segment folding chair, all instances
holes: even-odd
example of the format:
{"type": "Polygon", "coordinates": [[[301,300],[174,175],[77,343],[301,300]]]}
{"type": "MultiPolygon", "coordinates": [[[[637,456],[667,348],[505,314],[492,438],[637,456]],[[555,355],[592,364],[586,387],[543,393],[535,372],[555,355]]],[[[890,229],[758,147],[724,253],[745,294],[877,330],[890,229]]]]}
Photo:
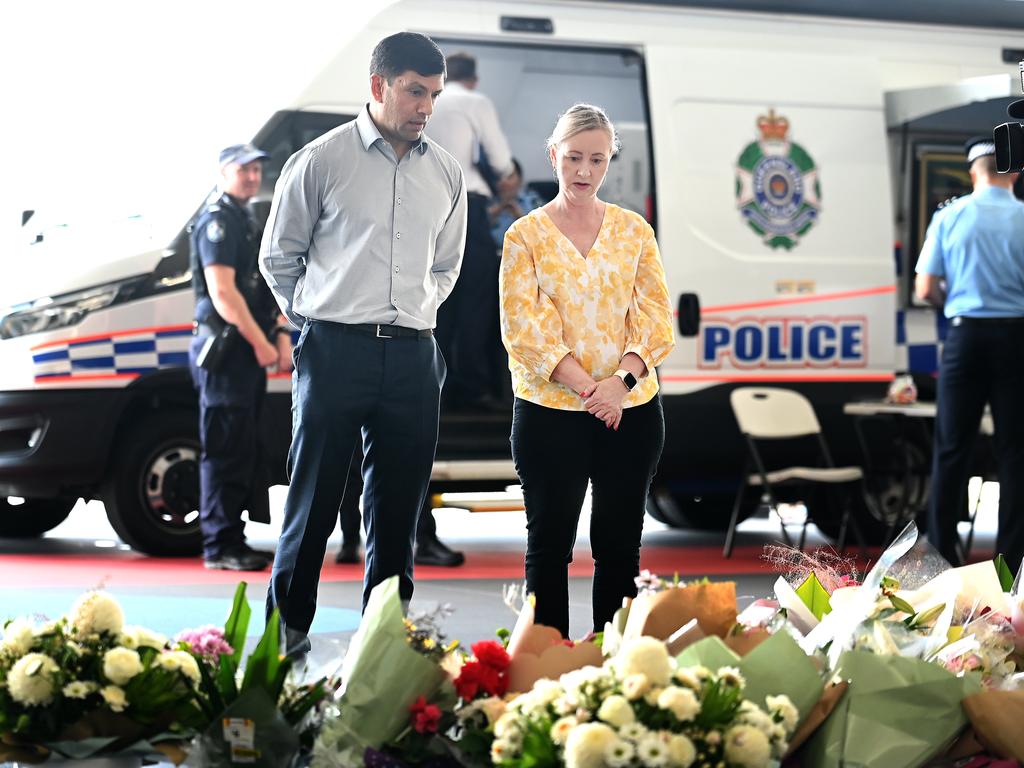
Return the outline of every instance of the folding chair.
{"type": "MultiPolygon", "coordinates": [[[[863,496],[863,469],[857,466],[836,467],[821,432],[821,428],[811,403],[798,392],[784,388],[741,387],[730,394],[731,407],[749,449],[726,537],[723,555],[727,558],[731,556],[743,496],[748,486],[760,486],[762,491],[761,501],[778,515],[777,488],[785,486],[838,486],[858,482],[863,496]],[[802,441],[814,437],[817,466],[793,465],[769,470],[758,447],[759,443],[772,443],[777,445],[783,441],[802,441]]],[[[852,518],[848,496],[845,500],[837,545],[844,549],[848,525],[852,522],[857,538],[862,538],[852,518]]],[[[812,516],[809,509],[800,534],[799,548],[803,549],[808,521],[812,516]]],[[[782,535],[788,545],[792,543],[783,520],[780,515],[782,535]]],[[[797,448],[793,442],[788,448],[797,448]]]]}

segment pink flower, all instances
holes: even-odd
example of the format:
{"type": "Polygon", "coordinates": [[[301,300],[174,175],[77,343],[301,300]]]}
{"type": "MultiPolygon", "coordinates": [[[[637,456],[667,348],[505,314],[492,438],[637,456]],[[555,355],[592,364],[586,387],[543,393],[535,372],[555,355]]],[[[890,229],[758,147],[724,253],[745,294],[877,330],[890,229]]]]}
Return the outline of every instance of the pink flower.
{"type": "Polygon", "coordinates": [[[183,631],[176,637],[176,641],[184,643],[188,646],[190,651],[208,661],[216,663],[221,655],[230,655],[234,653],[234,649],[226,642],[222,629],[211,625],[183,631]]]}

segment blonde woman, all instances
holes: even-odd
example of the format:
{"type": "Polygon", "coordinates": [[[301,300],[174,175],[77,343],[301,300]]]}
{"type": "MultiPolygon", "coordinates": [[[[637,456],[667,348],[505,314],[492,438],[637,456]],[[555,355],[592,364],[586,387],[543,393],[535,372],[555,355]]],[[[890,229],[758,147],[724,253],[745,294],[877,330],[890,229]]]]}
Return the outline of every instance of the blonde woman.
{"type": "Polygon", "coordinates": [[[505,236],[500,276],[501,331],[509,355],[515,398],[511,439],[513,456],[523,489],[529,531],[525,564],[527,588],[536,595],[536,620],[568,634],[568,575],[580,512],[589,481],[592,485],[591,546],[594,560],[593,607],[594,630],[602,629],[626,596],[635,596],[645,501],[664,443],[664,422],[654,370],[674,346],[671,309],[660,255],[652,228],[640,215],[601,200],[597,195],[619,143],[613,126],[601,108],[577,103],[560,117],[546,146],[560,188],[556,199],[516,221],[505,236]]]}

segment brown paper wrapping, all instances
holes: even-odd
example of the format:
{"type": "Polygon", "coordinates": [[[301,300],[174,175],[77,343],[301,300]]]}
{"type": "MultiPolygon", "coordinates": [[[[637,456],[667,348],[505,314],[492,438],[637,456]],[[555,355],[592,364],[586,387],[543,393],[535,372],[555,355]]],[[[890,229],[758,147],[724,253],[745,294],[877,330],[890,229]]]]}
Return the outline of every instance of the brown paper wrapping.
{"type": "Polygon", "coordinates": [[[848,687],[848,683],[844,681],[826,687],[820,698],[801,723],[790,740],[787,756],[792,755],[814,732],[830,715],[844,695],[848,687]]]}
{"type": "Polygon", "coordinates": [[[691,620],[696,619],[705,635],[716,635],[724,638],[737,621],[735,582],[693,583],[682,587],[669,588],[655,594],[645,594],[633,599],[623,634],[625,640],[643,636],[650,636],[665,640],[691,620]]]}
{"type": "Polygon", "coordinates": [[[1024,691],[984,691],[966,697],[963,701],[963,707],[971,722],[979,741],[1002,758],[1024,761],[1024,691]]]}
{"type": "Polygon", "coordinates": [[[603,662],[602,650],[593,642],[579,642],[571,647],[567,645],[557,629],[534,623],[534,608],[528,600],[520,613],[507,648],[510,657],[509,676],[509,693],[529,691],[537,680],[545,678],[557,680],[564,673],[587,666],[601,666],[603,662]]]}

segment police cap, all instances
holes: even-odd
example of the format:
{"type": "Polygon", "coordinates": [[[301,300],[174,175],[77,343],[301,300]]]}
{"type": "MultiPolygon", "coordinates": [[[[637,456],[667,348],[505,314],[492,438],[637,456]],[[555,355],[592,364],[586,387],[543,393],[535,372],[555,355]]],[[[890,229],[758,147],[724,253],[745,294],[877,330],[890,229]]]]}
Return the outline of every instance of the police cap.
{"type": "Polygon", "coordinates": [[[991,135],[987,136],[977,136],[973,137],[966,142],[964,148],[968,165],[972,164],[977,159],[984,156],[995,155],[995,144],[991,135]]]}
{"type": "Polygon", "coordinates": [[[219,164],[222,168],[229,164],[235,163],[242,165],[258,160],[265,160],[270,158],[270,155],[251,144],[237,144],[224,148],[219,155],[219,164]]]}

